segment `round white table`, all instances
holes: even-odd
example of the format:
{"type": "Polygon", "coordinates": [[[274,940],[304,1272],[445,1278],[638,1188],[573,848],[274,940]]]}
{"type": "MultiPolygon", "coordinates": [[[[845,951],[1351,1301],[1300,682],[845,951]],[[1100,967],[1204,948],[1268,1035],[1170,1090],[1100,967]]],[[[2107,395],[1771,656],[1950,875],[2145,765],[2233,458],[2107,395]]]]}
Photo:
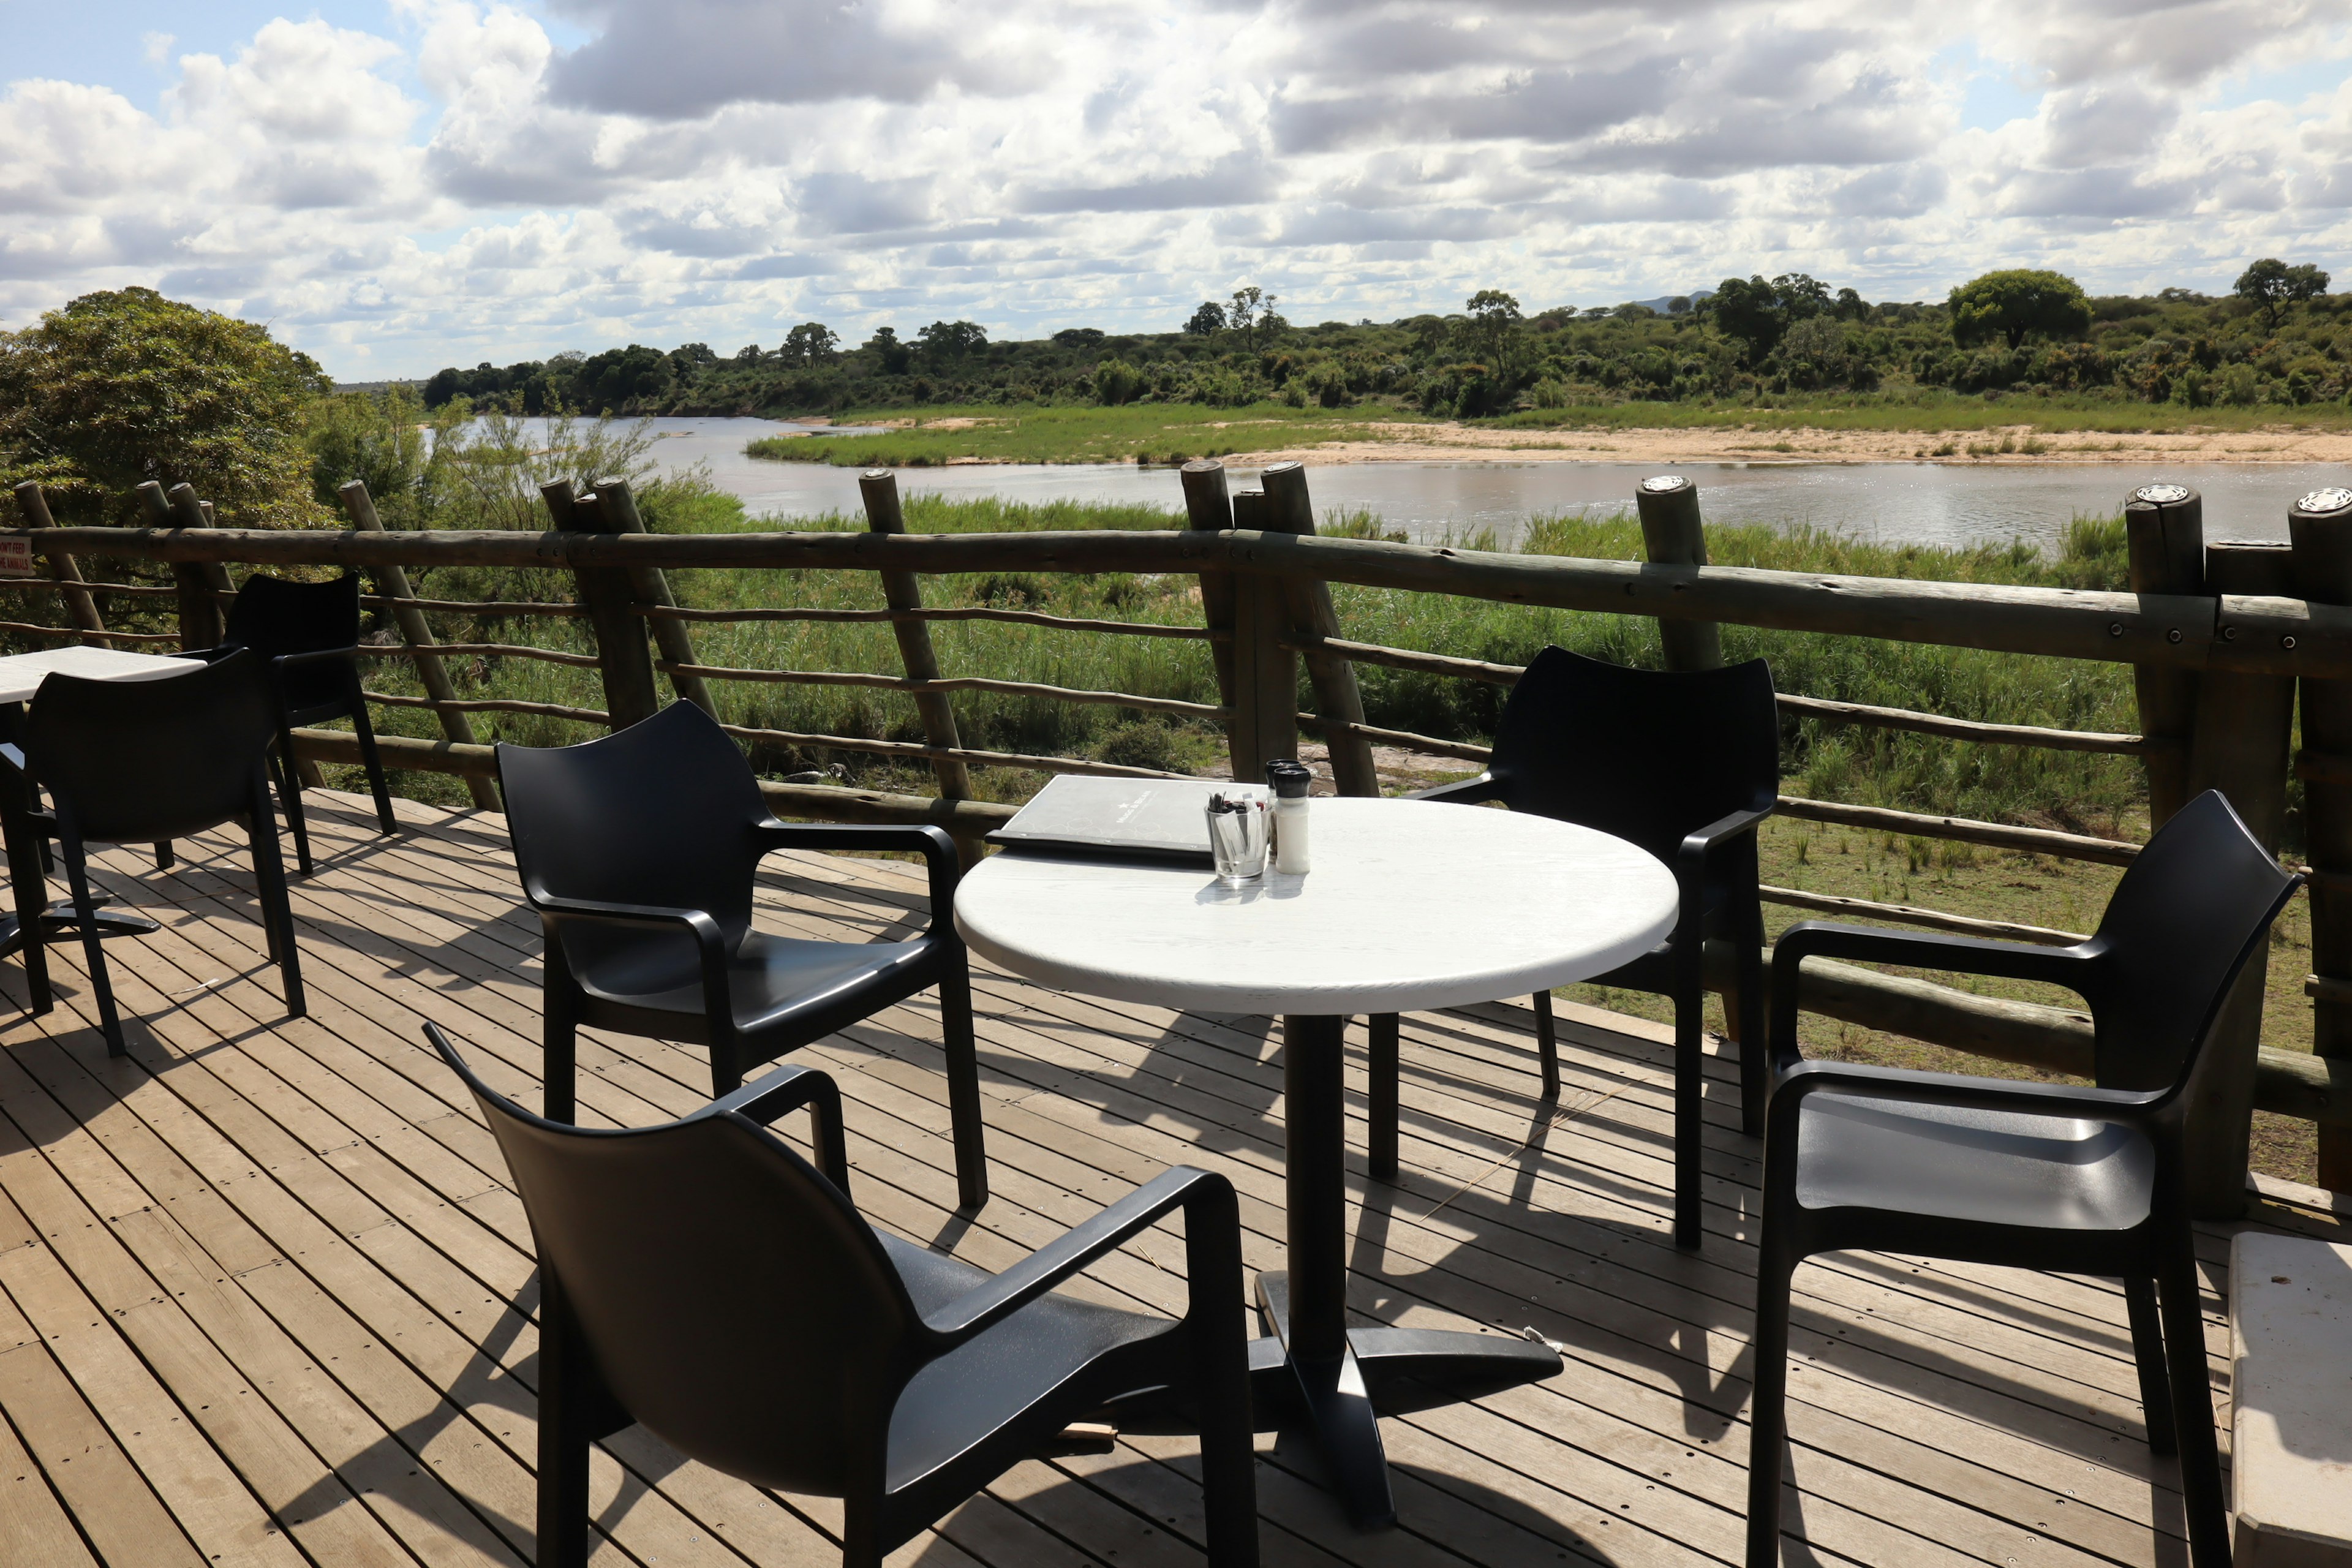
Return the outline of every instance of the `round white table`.
{"type": "Polygon", "coordinates": [[[1312,800],[1312,871],[1228,889],[1207,870],[1181,865],[1008,852],[991,857],[960,883],[955,921],[971,950],[1021,975],[1061,990],[1208,1013],[1279,1015],[1283,1017],[1288,1270],[1260,1275],[1259,1297],[1275,1335],[1252,1346],[1253,1385],[1263,1413],[1293,1384],[1349,1512],[1360,1525],[1395,1519],[1375,1411],[1382,1402],[1410,1407],[1554,1375],[1561,1363],[1545,1345],[1473,1332],[1347,1329],[1343,1033],[1347,1016],[1427,1010],[1539,992],[1609,972],[1658,945],[1676,920],[1676,885],[1664,865],[1633,845],[1578,826],[1482,807],[1354,798],[1312,800]]]}

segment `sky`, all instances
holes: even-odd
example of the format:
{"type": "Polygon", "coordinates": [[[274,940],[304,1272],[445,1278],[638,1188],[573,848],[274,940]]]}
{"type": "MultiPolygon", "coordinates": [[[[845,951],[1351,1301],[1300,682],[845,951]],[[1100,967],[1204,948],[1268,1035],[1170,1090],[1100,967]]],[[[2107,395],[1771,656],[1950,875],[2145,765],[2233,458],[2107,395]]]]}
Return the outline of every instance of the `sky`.
{"type": "Polygon", "coordinates": [[[2098,294],[2182,286],[2219,293],[2256,256],[2312,262],[2352,279],[2352,0],[0,0],[0,330],[84,292],[136,284],[257,321],[350,382],[635,342],[773,345],[803,320],[861,341],[877,327],[969,318],[1003,338],[1081,326],[1163,331],[1244,284],[1265,288],[1296,323],[1455,310],[1478,289],[1508,289],[1528,311],[1682,293],[1734,274],[1803,271],[1874,300],[1930,299],[1992,267],[2055,267],[2098,294]]]}

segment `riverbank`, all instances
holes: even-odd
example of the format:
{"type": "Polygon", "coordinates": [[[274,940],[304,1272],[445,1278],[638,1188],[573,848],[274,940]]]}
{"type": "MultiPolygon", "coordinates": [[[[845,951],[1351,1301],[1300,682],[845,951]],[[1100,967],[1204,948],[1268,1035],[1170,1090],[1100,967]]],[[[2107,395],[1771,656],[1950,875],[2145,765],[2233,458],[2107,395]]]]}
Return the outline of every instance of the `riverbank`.
{"type": "Polygon", "coordinates": [[[2169,405],[2065,405],[2039,401],[1952,400],[1914,405],[1874,404],[1759,408],[1639,404],[1576,410],[1532,411],[1489,421],[1439,420],[1387,408],[1296,409],[1276,403],[1226,410],[1183,405],[886,409],[842,416],[858,434],[784,433],[750,442],[751,458],[860,468],[955,467],[980,464],[1173,463],[1209,456],[1245,468],[1290,458],[1332,464],[1379,462],[1882,463],[2076,463],[2144,467],[2194,462],[2352,464],[2352,415],[2340,408],[2186,409],[2169,405]]]}

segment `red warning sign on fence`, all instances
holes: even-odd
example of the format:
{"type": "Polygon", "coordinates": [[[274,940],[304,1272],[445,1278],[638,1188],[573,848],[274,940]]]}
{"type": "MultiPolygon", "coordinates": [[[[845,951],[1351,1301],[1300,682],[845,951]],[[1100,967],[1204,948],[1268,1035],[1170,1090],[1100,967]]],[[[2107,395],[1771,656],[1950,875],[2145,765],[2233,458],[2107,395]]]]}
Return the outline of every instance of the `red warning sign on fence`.
{"type": "Polygon", "coordinates": [[[0,537],[0,576],[25,576],[33,574],[34,569],[29,540],[24,536],[0,537]]]}

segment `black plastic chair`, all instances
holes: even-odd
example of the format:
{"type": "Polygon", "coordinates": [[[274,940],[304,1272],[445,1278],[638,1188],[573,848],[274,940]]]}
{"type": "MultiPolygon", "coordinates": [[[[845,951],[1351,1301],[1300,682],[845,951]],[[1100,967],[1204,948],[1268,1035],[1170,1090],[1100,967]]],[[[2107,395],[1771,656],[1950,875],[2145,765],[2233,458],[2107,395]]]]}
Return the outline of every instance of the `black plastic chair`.
{"type": "MultiPolygon", "coordinates": [[[[184,657],[215,658],[237,648],[249,648],[262,658],[270,681],[275,709],[279,794],[295,842],[299,868],[305,876],[315,869],[299,795],[302,787],[290,730],[343,717],[351,719],[383,833],[396,831],[390,796],[357,669],[356,650],[361,623],[361,580],[349,573],[329,582],[300,583],[258,574],[248,576],[230,607],[221,646],[184,657]]],[[[159,868],[170,865],[168,843],[157,844],[159,868]]]]}
{"type": "Polygon", "coordinates": [[[638,1421],[685,1455],[758,1486],[845,1500],[844,1564],[866,1568],[1049,1441],[1070,1421],[1139,1394],[1171,1399],[1200,1430],[1209,1561],[1222,1568],[1248,1568],[1259,1560],[1236,1194],[1222,1175],[1174,1167],[1004,1272],[992,1275],[870,1227],[850,1201],[838,1089],[824,1072],[786,1066],[677,1122],[635,1131],[584,1131],[534,1116],[487,1089],[432,1025],[428,1040],[467,1084],[502,1150],[532,1227],[540,1266],[538,1564],[571,1568],[587,1561],[589,1443],[638,1421]],[[1057,1284],[1182,1209],[1189,1310],[1175,1321],[1050,1293],[1057,1284]],[[815,1168],[766,1128],[801,1105],[813,1112],[815,1168]]]}
{"type": "MultiPolygon", "coordinates": [[[[22,746],[0,746],[0,810],[6,813],[9,856],[22,931],[37,931],[47,900],[38,846],[54,837],[64,865],[110,1055],[126,1055],[87,872],[87,845],[169,842],[236,819],[247,827],[268,952],[279,966],[288,1015],[301,1017],[306,1010],[285,878],[268,796],[268,763],[275,725],[268,679],[256,657],[243,652],[181,673],[142,680],[99,680],[51,673],[40,685],[24,721],[22,746]],[[37,809],[36,788],[47,790],[52,809],[37,809]]],[[[34,1012],[52,1005],[44,942],[28,936],[24,947],[34,1012]]]]}
{"type": "MultiPolygon", "coordinates": [[[[1754,829],[1774,809],[1779,789],[1779,719],[1769,670],[1763,659],[1704,672],[1659,672],[1624,668],[1551,647],[1538,655],[1514,687],[1498,721],[1490,765],[1479,777],[1420,792],[1410,798],[1465,804],[1492,803],[1589,826],[1639,845],[1674,869],[1681,891],[1679,922],[1664,944],[1594,983],[1666,994],[1675,1010],[1675,1242],[1696,1248],[1701,1235],[1704,951],[1707,940],[1727,941],[1734,952],[1736,985],[1727,1005],[1740,1052],[1743,1130],[1759,1132],[1768,1084],[1761,963],[1763,939],[1754,829]]],[[[1370,1169],[1377,1177],[1393,1176],[1398,1160],[1398,1019],[1389,1016],[1372,1019],[1370,1169]]],[[[1558,1098],[1559,1079],[1551,998],[1546,992],[1534,999],[1545,1100],[1558,1098]]]]}
{"type": "Polygon", "coordinates": [[[1778,1563],[1790,1275],[1807,1255],[1852,1247],[2123,1279],[2150,1444],[2158,1453],[2179,1449],[2192,1562],[2211,1568],[2231,1559],[2190,1225],[2183,1187],[2183,1122],[2214,1059],[2205,1047],[2231,992],[2302,878],[2281,870],[2219,793],[2208,791],[2179,812],[2128,866],[2093,938],[2065,949],[1806,921],[1789,930],[1775,945],[1771,1036],[1780,1073],[1769,1104],[1759,1269],[1748,1565],[1768,1568],[1778,1563]],[[2074,991],[2089,1005],[2095,1026],[2095,1089],[1802,1060],[1795,1042],[1798,964],[1816,956],[2049,983],[2074,991]]]}
{"type": "Polygon", "coordinates": [[[975,1208],[987,1198],[983,1131],[966,952],[950,918],[960,867],[951,839],[935,826],[783,824],[772,817],[737,744],[696,706],[682,702],[608,738],[559,750],[499,745],[496,755],[522,889],[544,929],[545,1115],[562,1122],[572,1119],[575,1032],[582,1026],[709,1047],[715,1096],[738,1088],[746,1070],[826,1036],[929,986],[938,988],[961,1202],[975,1208]],[[919,852],[929,873],[930,917],[928,931],[908,942],[861,944],[796,940],[760,933],[751,926],[755,870],[766,853],[786,849],[919,852]]]}

